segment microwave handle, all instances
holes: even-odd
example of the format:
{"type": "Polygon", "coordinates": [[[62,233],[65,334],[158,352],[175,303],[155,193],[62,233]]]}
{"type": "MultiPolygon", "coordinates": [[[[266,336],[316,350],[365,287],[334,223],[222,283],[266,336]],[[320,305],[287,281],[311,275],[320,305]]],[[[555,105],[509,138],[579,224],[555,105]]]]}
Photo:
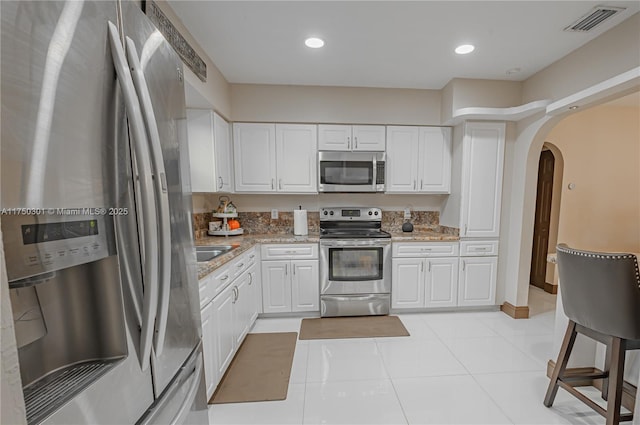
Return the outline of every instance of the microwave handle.
{"type": "Polygon", "coordinates": [[[373,161],[372,184],[372,191],[375,192],[376,192],[377,182],[377,161],[376,156],[377,155],[373,154],[373,161]]]}

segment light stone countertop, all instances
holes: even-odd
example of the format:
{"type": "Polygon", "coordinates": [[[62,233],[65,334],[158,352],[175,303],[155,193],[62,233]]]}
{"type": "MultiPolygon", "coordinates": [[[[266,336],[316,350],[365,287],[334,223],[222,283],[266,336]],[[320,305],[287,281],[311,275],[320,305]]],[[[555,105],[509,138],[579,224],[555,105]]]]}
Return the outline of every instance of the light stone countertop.
{"type": "MultiPolygon", "coordinates": [[[[257,244],[272,243],[280,243],[284,244],[299,243],[318,243],[320,239],[318,233],[310,233],[309,235],[303,236],[296,236],[292,234],[249,234],[238,236],[221,237],[217,236],[208,236],[202,239],[196,240],[195,245],[200,246],[233,245],[237,247],[226,253],[207,262],[197,263],[198,279],[202,279],[218,268],[242,254],[257,244]]],[[[459,241],[458,236],[429,231],[423,232],[392,232],[392,242],[405,242],[444,241],[459,241]]]]}
{"type": "Polygon", "coordinates": [[[296,236],[292,234],[250,234],[238,236],[221,237],[217,236],[208,236],[195,242],[195,246],[207,246],[230,245],[237,247],[228,252],[213,259],[208,262],[197,263],[198,279],[202,279],[215,270],[235,258],[242,254],[257,244],[268,243],[319,243],[319,236],[317,233],[304,236],[296,236]]]}

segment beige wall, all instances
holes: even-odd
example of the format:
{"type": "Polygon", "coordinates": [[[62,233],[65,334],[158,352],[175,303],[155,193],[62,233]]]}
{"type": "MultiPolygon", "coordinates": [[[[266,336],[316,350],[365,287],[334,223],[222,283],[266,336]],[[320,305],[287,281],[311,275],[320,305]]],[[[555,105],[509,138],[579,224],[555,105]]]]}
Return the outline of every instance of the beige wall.
{"type": "MultiPolygon", "coordinates": [[[[207,66],[207,77],[206,82],[202,82],[187,66],[184,67],[185,81],[197,94],[198,104],[191,104],[187,103],[187,106],[198,107],[207,107],[215,110],[221,115],[230,120],[231,112],[230,86],[222,74],[218,69],[212,60],[204,51],[168,4],[166,0],[153,0],[165,14],[180,33],[191,46],[200,56],[207,66]]],[[[194,96],[188,96],[188,98],[194,98],[194,96]]],[[[187,90],[191,89],[187,86],[187,90]]]]}
{"type": "Polygon", "coordinates": [[[638,32],[640,27],[640,13],[637,13],[612,29],[539,72],[524,82],[523,89],[523,104],[540,99],[559,99],[582,90],[627,71],[640,66],[640,37],[638,32]]]}
{"type": "Polygon", "coordinates": [[[562,195],[558,233],[558,241],[579,248],[591,250],[640,252],[640,112],[638,108],[601,106],[567,117],[552,130],[547,139],[561,150],[564,160],[562,195]],[[572,191],[567,188],[570,182],[576,186],[572,191]]]}
{"type": "Polygon", "coordinates": [[[440,90],[389,89],[346,87],[295,86],[273,85],[231,84],[232,120],[238,121],[333,123],[376,124],[418,125],[439,125],[441,121],[440,116],[440,90]]]}

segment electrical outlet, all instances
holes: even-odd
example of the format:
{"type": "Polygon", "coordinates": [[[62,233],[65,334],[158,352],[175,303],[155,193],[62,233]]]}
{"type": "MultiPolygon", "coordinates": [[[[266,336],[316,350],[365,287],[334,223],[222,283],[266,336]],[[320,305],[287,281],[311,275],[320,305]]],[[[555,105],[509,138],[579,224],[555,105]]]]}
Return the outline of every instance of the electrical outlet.
{"type": "Polygon", "coordinates": [[[404,209],[404,219],[408,220],[409,219],[411,218],[411,214],[409,206],[404,209]]]}
{"type": "Polygon", "coordinates": [[[278,210],[276,209],[272,209],[271,212],[271,219],[278,219],[278,210]]]}

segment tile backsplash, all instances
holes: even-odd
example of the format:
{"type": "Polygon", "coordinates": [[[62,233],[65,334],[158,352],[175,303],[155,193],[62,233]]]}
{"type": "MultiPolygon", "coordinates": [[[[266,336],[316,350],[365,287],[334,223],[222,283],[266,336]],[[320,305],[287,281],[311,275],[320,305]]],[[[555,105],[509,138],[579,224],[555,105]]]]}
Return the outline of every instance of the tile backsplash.
{"type": "MultiPolygon", "coordinates": [[[[245,233],[250,234],[274,234],[293,233],[293,212],[280,211],[278,219],[271,219],[271,212],[238,212],[238,218],[245,233]]],[[[458,229],[439,225],[439,211],[412,211],[410,221],[414,226],[414,231],[433,231],[448,234],[458,235],[458,229]]],[[[382,229],[391,232],[401,232],[401,227],[404,221],[404,211],[383,211],[382,224],[382,229]]],[[[199,239],[207,236],[208,223],[214,220],[211,212],[193,214],[193,222],[195,238],[199,239]]],[[[308,228],[310,233],[319,233],[319,211],[308,211],[308,228]]]]}

